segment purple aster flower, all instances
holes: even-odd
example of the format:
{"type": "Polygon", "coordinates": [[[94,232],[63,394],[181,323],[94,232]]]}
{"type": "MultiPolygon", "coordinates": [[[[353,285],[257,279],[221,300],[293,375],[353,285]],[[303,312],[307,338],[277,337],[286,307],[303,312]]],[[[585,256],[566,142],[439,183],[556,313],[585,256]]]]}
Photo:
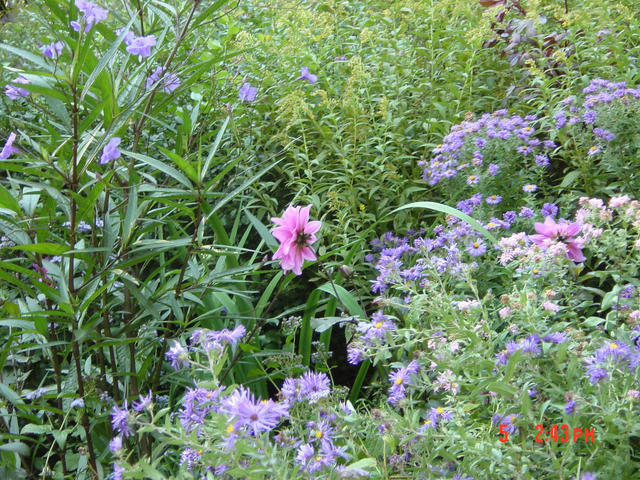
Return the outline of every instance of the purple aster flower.
{"type": "MultiPolygon", "coordinates": [[[[94,24],[106,19],[108,11],[86,0],[75,0],[75,4],[79,11],[83,13],[83,18],[85,25],[84,31],[88,32],[94,24]]],[[[76,31],[80,31],[80,21],[72,21],[71,24],[72,28],[76,31]]]]}
{"type": "Polygon", "coordinates": [[[522,154],[525,156],[526,156],[534,151],[533,150],[530,146],[521,146],[517,148],[517,152],[522,154]]]}
{"type": "Polygon", "coordinates": [[[198,463],[200,459],[201,455],[198,451],[190,447],[186,447],[181,453],[180,458],[180,464],[181,466],[186,464],[186,468],[190,473],[193,469],[194,465],[198,463]]]}
{"type": "Polygon", "coordinates": [[[81,408],[85,406],[84,400],[81,398],[75,398],[70,404],[70,408],[78,407],[81,408]]]}
{"type": "MultiPolygon", "coordinates": [[[[29,95],[29,91],[20,87],[14,85],[8,84],[5,87],[5,93],[8,98],[14,100],[20,97],[25,97],[29,95]]],[[[21,84],[25,85],[31,82],[23,76],[19,76],[13,80],[13,83],[21,84]]]]}
{"type": "Polygon", "coordinates": [[[572,414],[575,412],[576,402],[572,400],[571,400],[567,402],[565,406],[565,413],[568,415],[572,414]]]}
{"type": "Polygon", "coordinates": [[[53,42],[43,47],[42,48],[43,55],[47,57],[52,59],[56,59],[61,53],[64,46],[62,40],[57,42],[53,42]]]}
{"type": "Polygon", "coordinates": [[[296,80],[300,80],[304,79],[308,80],[311,84],[315,84],[317,81],[317,76],[309,72],[309,68],[305,66],[304,66],[300,68],[300,76],[296,78],[296,80]]]}
{"type": "Polygon", "coordinates": [[[597,118],[598,113],[594,110],[586,110],[583,115],[583,120],[585,124],[593,124],[597,118]]]}
{"type": "Polygon", "coordinates": [[[389,381],[391,382],[391,386],[389,389],[389,395],[388,400],[392,405],[396,405],[401,399],[405,398],[406,385],[410,382],[411,375],[414,375],[418,372],[419,366],[418,362],[414,360],[407,366],[399,369],[389,375],[389,381]]]}
{"type": "Polygon", "coordinates": [[[146,79],[146,88],[149,89],[158,82],[160,82],[160,88],[166,93],[171,93],[179,87],[181,83],[178,77],[174,73],[165,74],[165,68],[160,66],[146,79]]]}
{"type": "Polygon", "coordinates": [[[546,155],[536,154],[535,157],[536,164],[542,167],[544,167],[548,166],[550,162],[549,161],[548,157],[546,155]]]}
{"type": "Polygon", "coordinates": [[[622,342],[616,341],[611,341],[606,343],[595,352],[595,357],[596,361],[603,363],[607,361],[607,359],[612,358],[615,362],[619,362],[625,360],[629,357],[630,351],[629,346],[622,342]]]}
{"type": "Polygon", "coordinates": [[[596,385],[602,380],[608,380],[608,374],[607,370],[603,368],[600,364],[596,362],[595,358],[591,357],[585,359],[586,367],[586,372],[589,377],[589,380],[592,385],[596,385]]]}
{"type": "Polygon", "coordinates": [[[499,204],[502,200],[502,196],[498,195],[491,195],[487,197],[486,196],[485,200],[487,204],[496,205],[494,204],[499,204]]]}
{"type": "Polygon", "coordinates": [[[0,153],[0,160],[4,160],[9,158],[13,153],[19,152],[19,150],[13,146],[13,142],[15,141],[16,137],[16,133],[12,132],[9,135],[0,153]]]}
{"type": "Polygon", "coordinates": [[[349,364],[353,365],[357,365],[361,363],[365,358],[365,351],[360,348],[350,346],[347,350],[347,360],[349,364]]]}
{"type": "Polygon", "coordinates": [[[170,362],[171,366],[176,370],[183,366],[189,366],[188,351],[178,342],[175,339],[173,346],[167,351],[165,355],[170,362]]]}
{"type": "Polygon", "coordinates": [[[277,426],[281,418],[288,415],[288,406],[285,404],[279,404],[270,399],[265,401],[256,401],[254,396],[247,390],[240,386],[234,393],[222,400],[223,411],[237,419],[239,424],[248,428],[255,436],[262,432],[269,431],[277,426]]]}
{"type": "Polygon", "coordinates": [[[541,340],[537,334],[533,334],[528,336],[520,342],[520,348],[524,353],[528,353],[535,356],[539,355],[541,352],[540,346],[541,340]]]}
{"type": "Polygon", "coordinates": [[[315,450],[313,446],[308,443],[299,446],[296,454],[295,462],[300,464],[304,466],[313,458],[315,454],[315,450]]]}
{"type": "Polygon", "coordinates": [[[220,390],[210,390],[203,388],[189,388],[185,394],[183,400],[183,404],[179,414],[180,421],[187,434],[203,424],[208,413],[212,411],[219,411],[218,401],[220,390]]]}
{"type": "Polygon", "coordinates": [[[466,251],[470,254],[475,257],[479,256],[483,254],[487,251],[486,245],[484,243],[481,239],[476,239],[474,242],[467,244],[466,251]]]}
{"type": "Polygon", "coordinates": [[[138,55],[140,59],[148,57],[151,55],[150,48],[156,45],[156,40],[155,35],[146,35],[148,36],[135,37],[129,44],[126,48],[127,52],[133,55],[138,55]]]}
{"type": "Polygon", "coordinates": [[[490,175],[495,176],[497,175],[499,171],[499,167],[497,164],[491,163],[490,163],[488,167],[488,171],[490,175]]]}
{"type": "Polygon", "coordinates": [[[581,474],[581,476],[580,480],[596,480],[596,474],[591,472],[585,472],[581,474]]]}
{"type": "Polygon", "coordinates": [[[632,284],[627,284],[619,293],[620,298],[631,298],[634,296],[635,286],[632,284]]]}
{"type": "Polygon", "coordinates": [[[112,439],[109,443],[109,448],[111,452],[115,455],[119,453],[122,448],[123,444],[122,443],[122,437],[118,436],[116,436],[112,438],[112,439]]]}
{"type": "Polygon", "coordinates": [[[536,388],[534,387],[535,388],[528,389],[527,393],[530,398],[535,398],[538,392],[536,388]]]}
{"type": "Polygon", "coordinates": [[[566,116],[564,111],[559,111],[553,116],[556,121],[555,125],[557,129],[560,129],[566,125],[567,121],[566,116]]]}
{"type": "Polygon", "coordinates": [[[331,391],[330,381],[328,377],[325,373],[315,373],[308,370],[300,379],[300,392],[301,396],[309,400],[309,404],[314,404],[321,398],[327,397],[331,391]]]}
{"type": "Polygon", "coordinates": [[[297,402],[302,400],[302,398],[299,379],[290,378],[286,378],[283,383],[280,391],[280,395],[285,399],[291,403],[297,402]]]}
{"type": "Polygon", "coordinates": [[[590,147],[587,153],[588,156],[592,156],[595,155],[601,151],[600,147],[597,145],[593,145],[595,146],[590,147]]]}
{"type": "Polygon", "coordinates": [[[527,193],[532,193],[536,191],[537,189],[537,185],[531,184],[527,184],[522,187],[522,190],[527,193]]]}
{"type": "Polygon", "coordinates": [[[450,421],[452,418],[452,413],[444,408],[442,407],[435,407],[430,409],[429,417],[434,424],[439,424],[442,420],[446,421],[450,421]]]}
{"type": "Polygon", "coordinates": [[[553,149],[557,147],[557,145],[554,141],[550,140],[545,140],[543,143],[544,147],[548,149],[553,149]]]}
{"type": "Polygon", "coordinates": [[[474,185],[478,183],[479,181],[479,177],[475,175],[469,175],[466,181],[467,185],[474,185]]]}
{"type": "Polygon", "coordinates": [[[152,393],[153,392],[149,391],[148,395],[145,396],[139,395],[139,400],[138,402],[134,401],[132,404],[133,409],[138,412],[141,412],[150,406],[152,402],[152,393]]]}
{"type": "Polygon", "coordinates": [[[121,142],[120,137],[112,137],[104,148],[99,163],[102,165],[107,163],[120,157],[120,152],[118,148],[121,142]]]}
{"type": "Polygon", "coordinates": [[[556,205],[549,203],[545,203],[542,208],[541,211],[543,217],[554,217],[556,216],[558,212],[558,208],[556,205]]]}
{"type": "Polygon", "coordinates": [[[565,342],[566,340],[566,334],[562,332],[553,332],[543,337],[544,342],[549,342],[555,344],[561,344],[565,342]]]}
{"type": "Polygon", "coordinates": [[[125,471],[124,467],[120,466],[118,463],[114,463],[113,466],[113,471],[111,476],[111,480],[122,480],[123,476],[122,475],[125,471]]]}
{"type": "Polygon", "coordinates": [[[521,217],[526,218],[530,218],[534,216],[535,214],[533,210],[531,208],[527,207],[522,207],[518,215],[521,217]]]}
{"type": "Polygon", "coordinates": [[[111,417],[111,421],[112,429],[119,434],[125,437],[129,437],[132,433],[131,429],[129,425],[129,419],[130,413],[128,409],[127,401],[126,398],[123,404],[123,408],[121,409],[114,405],[112,410],[111,417]]]}
{"type": "Polygon", "coordinates": [[[241,101],[251,102],[255,100],[257,91],[257,87],[251,87],[250,82],[245,82],[242,86],[239,91],[239,97],[241,101]]]}
{"type": "Polygon", "coordinates": [[[507,425],[505,431],[510,434],[514,434],[517,429],[516,423],[520,415],[518,414],[509,414],[498,421],[497,425],[507,425]]]}

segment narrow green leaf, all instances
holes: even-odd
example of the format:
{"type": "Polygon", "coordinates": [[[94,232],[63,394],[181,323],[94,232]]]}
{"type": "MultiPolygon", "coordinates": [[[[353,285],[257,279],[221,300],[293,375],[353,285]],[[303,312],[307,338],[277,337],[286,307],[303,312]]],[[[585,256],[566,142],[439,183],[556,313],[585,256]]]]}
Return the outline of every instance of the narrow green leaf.
{"type": "Polygon", "coordinates": [[[18,202],[9,191],[5,189],[1,184],[0,187],[0,207],[4,207],[17,213],[22,216],[22,211],[18,202]]]}
{"type": "Polygon", "coordinates": [[[333,296],[346,307],[351,315],[360,317],[364,319],[366,315],[355,297],[349,292],[341,286],[334,283],[333,287],[329,282],[319,287],[319,289],[333,296]]]}
{"type": "Polygon", "coordinates": [[[497,239],[485,228],[477,221],[471,217],[456,209],[446,205],[438,203],[425,201],[423,202],[416,202],[405,205],[390,212],[392,214],[402,210],[416,208],[428,209],[452,215],[467,223],[475,230],[487,239],[494,244],[498,243],[497,239]]]}
{"type": "Polygon", "coordinates": [[[311,317],[315,315],[321,291],[318,289],[314,289],[308,297],[302,320],[298,350],[300,355],[302,356],[302,361],[303,365],[308,366],[310,365],[313,330],[311,326],[311,317]]]}
{"type": "Polygon", "coordinates": [[[225,132],[230,119],[229,115],[223,123],[218,132],[215,140],[210,150],[200,175],[200,181],[203,182],[210,165],[216,153],[224,133],[225,132]]]}
{"type": "Polygon", "coordinates": [[[80,102],[82,102],[85,96],[107,64],[111,61],[122,44],[123,40],[132,25],[137,18],[133,16],[122,30],[122,32],[111,45],[107,51],[102,57],[96,66],[90,74],[84,86],[80,96],[80,102]]]}
{"type": "Polygon", "coordinates": [[[173,178],[186,187],[191,190],[194,187],[187,177],[174,168],[160,161],[139,153],[121,150],[121,153],[135,159],[147,164],[173,178]]]}
{"type": "Polygon", "coordinates": [[[248,218],[250,222],[254,227],[262,239],[267,245],[273,251],[277,250],[278,246],[278,242],[264,224],[252,214],[245,208],[244,212],[248,218]]]}
{"type": "Polygon", "coordinates": [[[363,384],[369,369],[370,365],[370,360],[366,359],[360,366],[357,375],[350,392],[349,396],[349,400],[354,404],[358,398],[363,384]]]}
{"type": "Polygon", "coordinates": [[[8,247],[9,249],[14,250],[18,250],[37,253],[48,255],[60,255],[68,251],[68,246],[65,246],[52,243],[46,242],[42,243],[23,245],[19,245],[12,247],[8,247]]]}

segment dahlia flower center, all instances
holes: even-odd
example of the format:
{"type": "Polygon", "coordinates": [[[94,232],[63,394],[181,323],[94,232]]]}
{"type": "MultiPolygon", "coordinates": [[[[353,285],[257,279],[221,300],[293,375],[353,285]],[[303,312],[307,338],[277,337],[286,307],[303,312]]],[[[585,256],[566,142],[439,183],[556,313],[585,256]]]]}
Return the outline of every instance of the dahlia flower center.
{"type": "Polygon", "coordinates": [[[303,232],[298,232],[295,242],[296,246],[303,247],[308,245],[311,238],[311,235],[303,232]]]}

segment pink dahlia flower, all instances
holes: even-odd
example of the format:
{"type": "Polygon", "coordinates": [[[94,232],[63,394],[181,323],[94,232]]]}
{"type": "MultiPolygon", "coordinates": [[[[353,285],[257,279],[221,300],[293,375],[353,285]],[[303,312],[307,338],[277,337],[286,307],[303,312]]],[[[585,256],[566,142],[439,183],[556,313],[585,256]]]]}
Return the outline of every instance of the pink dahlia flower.
{"type": "Polygon", "coordinates": [[[574,237],[580,232],[581,226],[577,223],[557,223],[550,217],[546,217],[544,223],[535,223],[534,228],[538,234],[528,236],[537,245],[545,249],[555,242],[563,243],[567,248],[567,254],[568,258],[576,262],[581,262],[587,259],[582,252],[583,245],[574,237]]]}
{"type": "Polygon", "coordinates": [[[309,221],[309,214],[311,205],[304,207],[293,207],[291,204],[285,211],[282,218],[274,217],[270,220],[278,225],[273,231],[273,236],[280,242],[280,246],[273,256],[273,259],[280,259],[282,267],[285,273],[291,269],[297,275],[301,275],[301,270],[304,260],[317,260],[314,250],[309,246],[317,240],[314,234],[320,229],[322,222],[318,221],[309,221]]]}

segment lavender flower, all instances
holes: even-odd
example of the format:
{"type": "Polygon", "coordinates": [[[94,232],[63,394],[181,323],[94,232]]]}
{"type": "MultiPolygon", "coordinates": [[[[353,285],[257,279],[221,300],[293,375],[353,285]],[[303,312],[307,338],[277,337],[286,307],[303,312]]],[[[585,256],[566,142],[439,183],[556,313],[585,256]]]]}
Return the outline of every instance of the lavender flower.
{"type": "MultiPolygon", "coordinates": [[[[8,98],[14,100],[20,97],[25,97],[29,95],[29,91],[20,87],[14,85],[8,84],[5,87],[5,93],[8,98]]],[[[23,76],[19,76],[13,80],[13,83],[21,84],[25,85],[31,82],[23,76]]]]}
{"type": "Polygon", "coordinates": [[[468,253],[475,257],[479,256],[483,254],[487,251],[487,248],[483,241],[479,239],[475,239],[477,240],[472,243],[468,244],[466,249],[468,253]]]}
{"type": "Polygon", "coordinates": [[[408,365],[397,370],[389,375],[389,380],[392,384],[389,390],[389,396],[388,401],[393,405],[397,405],[398,402],[406,396],[406,386],[410,381],[410,376],[416,374],[419,368],[419,364],[414,360],[408,365]]]}
{"type": "Polygon", "coordinates": [[[317,76],[309,72],[309,68],[305,66],[304,66],[300,68],[300,76],[296,78],[296,80],[300,80],[304,79],[308,80],[311,84],[315,84],[317,81],[317,76]]]}
{"type": "Polygon", "coordinates": [[[535,214],[533,210],[531,208],[527,207],[522,207],[518,215],[521,217],[526,218],[530,218],[534,216],[535,214]]]}
{"type": "Polygon", "coordinates": [[[127,52],[133,55],[138,55],[140,60],[143,58],[149,57],[151,55],[150,48],[156,45],[156,40],[155,35],[146,35],[148,36],[135,37],[129,44],[126,48],[127,52]]]}
{"type": "Polygon", "coordinates": [[[565,406],[565,413],[568,415],[572,414],[575,412],[576,402],[572,400],[571,400],[567,402],[565,406]]]}
{"type": "Polygon", "coordinates": [[[546,155],[536,154],[534,158],[535,158],[536,165],[537,164],[542,167],[544,167],[548,166],[550,162],[549,161],[548,157],[546,155]]]}
{"type": "Polygon", "coordinates": [[[43,47],[42,48],[43,55],[47,57],[52,59],[56,59],[61,53],[64,46],[62,40],[57,42],[53,42],[43,47]]]}
{"type": "Polygon", "coordinates": [[[84,407],[85,404],[83,399],[81,398],[75,398],[70,404],[70,408],[78,407],[80,408],[84,407]]]}
{"type": "Polygon", "coordinates": [[[566,336],[567,335],[562,332],[553,332],[543,337],[544,342],[549,342],[555,344],[559,344],[564,343],[565,340],[566,342],[566,336]]]}
{"type": "Polygon", "coordinates": [[[234,393],[222,400],[223,411],[236,419],[240,425],[245,426],[256,436],[261,432],[269,431],[277,426],[281,418],[288,415],[288,406],[285,404],[280,404],[276,403],[271,400],[263,401],[256,401],[253,395],[243,387],[239,387],[234,393]]]}
{"type": "Polygon", "coordinates": [[[499,170],[500,167],[496,164],[492,163],[490,163],[488,167],[488,171],[490,175],[495,176],[498,174],[499,170]]]}
{"type": "MultiPolygon", "coordinates": [[[[75,4],[79,11],[83,13],[83,20],[85,24],[84,32],[88,32],[94,24],[106,19],[108,11],[86,0],[75,0],[75,4]]],[[[79,20],[70,22],[71,26],[76,32],[80,31],[81,26],[79,20]]]]}
{"type": "Polygon", "coordinates": [[[181,83],[179,79],[175,74],[171,73],[165,74],[165,68],[160,66],[146,79],[146,88],[149,89],[154,85],[160,81],[160,88],[166,93],[171,93],[179,87],[181,83]]]}
{"type": "Polygon", "coordinates": [[[255,100],[257,92],[257,87],[251,87],[250,82],[245,82],[242,86],[239,91],[239,97],[241,101],[251,102],[255,100]]]}
{"type": "Polygon", "coordinates": [[[498,195],[490,195],[492,196],[488,196],[485,200],[487,204],[496,205],[494,204],[499,204],[502,200],[502,196],[498,195]]]}
{"type": "Polygon", "coordinates": [[[152,402],[152,393],[153,392],[149,391],[148,395],[145,396],[139,395],[139,401],[137,402],[134,401],[132,404],[133,409],[138,412],[141,412],[150,406],[152,402]]]}
{"type": "Polygon", "coordinates": [[[543,217],[554,217],[556,216],[558,212],[558,208],[556,205],[549,203],[545,203],[542,208],[541,211],[543,217]]]}
{"type": "Polygon", "coordinates": [[[314,404],[321,398],[327,397],[331,391],[330,382],[328,376],[324,373],[316,373],[308,371],[300,378],[300,395],[308,400],[310,404],[314,404]]]}
{"type": "Polygon", "coordinates": [[[588,156],[592,156],[595,155],[601,151],[600,147],[597,145],[593,145],[595,146],[590,147],[587,153],[588,156]]]}
{"type": "Polygon", "coordinates": [[[187,434],[203,424],[207,415],[213,411],[219,411],[218,399],[220,394],[220,390],[211,390],[200,388],[192,388],[188,389],[183,398],[183,404],[179,414],[180,421],[187,434]]]}
{"type": "Polygon", "coordinates": [[[167,351],[165,355],[169,360],[172,367],[177,370],[182,366],[189,366],[188,352],[181,344],[174,340],[174,345],[167,351]]]}
{"type": "Polygon", "coordinates": [[[122,409],[120,409],[116,406],[113,406],[111,417],[111,421],[112,429],[119,434],[125,437],[129,437],[132,433],[132,431],[129,425],[129,416],[130,414],[128,409],[127,400],[125,399],[122,409]]]}
{"type": "Polygon", "coordinates": [[[118,148],[121,142],[120,137],[112,137],[104,148],[99,163],[102,165],[107,163],[120,157],[120,152],[118,148]]]}
{"type": "Polygon", "coordinates": [[[537,189],[537,185],[531,184],[527,184],[522,187],[522,190],[527,193],[532,193],[536,191],[537,189]]]}
{"type": "Polygon", "coordinates": [[[9,158],[13,153],[19,152],[19,150],[13,146],[13,142],[15,141],[16,137],[16,133],[12,132],[9,135],[0,153],[0,160],[4,160],[9,158]]]}
{"type": "Polygon", "coordinates": [[[123,446],[122,441],[122,437],[118,436],[116,436],[112,438],[112,439],[109,443],[109,448],[111,452],[115,455],[118,455],[120,451],[121,451],[123,446]]]}

